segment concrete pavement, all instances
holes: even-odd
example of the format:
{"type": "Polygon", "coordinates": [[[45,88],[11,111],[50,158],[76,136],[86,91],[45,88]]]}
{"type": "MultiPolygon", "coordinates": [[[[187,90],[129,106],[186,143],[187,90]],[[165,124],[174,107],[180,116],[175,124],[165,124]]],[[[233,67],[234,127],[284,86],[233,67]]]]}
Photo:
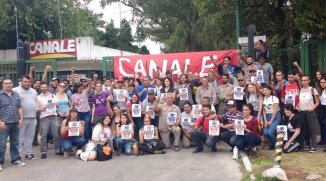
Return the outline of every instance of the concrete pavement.
{"type": "MultiPolygon", "coordinates": [[[[71,181],[76,180],[80,181],[97,180],[113,180],[126,181],[124,180],[145,181],[155,180],[164,181],[168,180],[179,181],[208,181],[212,180],[234,181],[241,180],[241,174],[238,163],[232,159],[232,155],[229,151],[229,147],[222,143],[218,146],[218,153],[211,153],[207,147],[203,153],[193,154],[194,148],[181,149],[178,153],[171,149],[167,150],[167,154],[161,155],[127,156],[123,155],[118,157],[114,156],[112,160],[102,162],[94,161],[85,162],[76,158],[73,153],[67,159],[60,156],[54,155],[53,145],[49,145],[48,157],[44,160],[28,160],[22,159],[27,165],[23,167],[15,167],[10,164],[9,146],[7,150],[5,162],[3,166],[4,170],[0,172],[0,181],[14,181],[18,180],[31,181],[43,181],[47,180],[54,181],[59,181],[66,180],[71,181]]],[[[34,154],[40,157],[39,145],[34,148],[34,154]]]]}

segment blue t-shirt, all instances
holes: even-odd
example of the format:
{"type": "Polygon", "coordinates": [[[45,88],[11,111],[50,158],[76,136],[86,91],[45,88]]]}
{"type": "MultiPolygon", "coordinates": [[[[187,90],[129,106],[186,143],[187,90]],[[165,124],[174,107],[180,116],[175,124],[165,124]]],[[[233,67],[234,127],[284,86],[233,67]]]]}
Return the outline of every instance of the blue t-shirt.
{"type": "Polygon", "coordinates": [[[137,94],[138,94],[145,88],[147,88],[147,91],[146,91],[141,95],[140,100],[142,103],[147,97],[148,88],[157,88],[155,86],[151,84],[149,87],[147,87],[144,85],[140,85],[136,91],[134,92],[137,94]]]}

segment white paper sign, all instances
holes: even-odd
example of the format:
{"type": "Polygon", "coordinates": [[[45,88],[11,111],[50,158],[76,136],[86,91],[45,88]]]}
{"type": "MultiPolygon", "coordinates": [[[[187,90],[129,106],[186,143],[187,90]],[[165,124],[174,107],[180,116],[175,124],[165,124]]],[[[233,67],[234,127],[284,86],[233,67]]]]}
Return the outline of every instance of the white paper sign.
{"type": "Polygon", "coordinates": [[[68,136],[79,136],[79,129],[80,123],[78,122],[69,122],[68,125],[69,129],[68,134],[68,136]]]}
{"type": "Polygon", "coordinates": [[[123,89],[117,89],[116,91],[117,101],[120,102],[125,102],[126,100],[127,95],[127,91],[123,89]]]}
{"type": "Polygon", "coordinates": [[[152,120],[153,119],[155,118],[154,107],[154,106],[146,106],[146,109],[145,110],[152,120]]]}
{"type": "Polygon", "coordinates": [[[256,85],[256,80],[257,78],[253,76],[251,76],[251,83],[255,83],[256,85]]]}
{"type": "Polygon", "coordinates": [[[285,97],[285,104],[292,104],[295,108],[295,95],[291,94],[286,94],[285,97]]]}
{"type": "Polygon", "coordinates": [[[179,91],[180,96],[180,100],[188,100],[188,89],[186,88],[180,88],[179,91]]]}
{"type": "Polygon", "coordinates": [[[132,125],[121,125],[121,138],[124,139],[131,139],[132,137],[132,125]]]}
{"type": "Polygon", "coordinates": [[[144,128],[144,139],[149,140],[154,139],[154,126],[152,125],[145,125],[144,128]]]}
{"type": "Polygon", "coordinates": [[[201,113],[202,109],[202,105],[198,104],[194,105],[192,105],[192,113],[194,118],[197,118],[203,115],[201,113]]]}
{"type": "Polygon", "coordinates": [[[235,120],[235,127],[236,135],[244,135],[244,120],[235,119],[234,122],[235,120]]]}
{"type": "Polygon", "coordinates": [[[244,93],[243,87],[234,87],[234,99],[237,100],[243,100],[243,91],[244,93]]]}
{"type": "Polygon", "coordinates": [[[132,117],[141,117],[141,104],[132,104],[132,117]]]}
{"type": "Polygon", "coordinates": [[[193,122],[192,123],[192,118],[190,117],[182,117],[181,120],[181,124],[183,128],[190,128],[190,126],[193,122]]]}
{"type": "Polygon", "coordinates": [[[167,117],[167,124],[170,125],[174,125],[172,124],[176,123],[177,117],[177,112],[168,112],[167,117]]]}
{"type": "Polygon", "coordinates": [[[286,141],[288,140],[287,126],[285,125],[279,125],[276,127],[277,133],[281,132],[285,133],[284,134],[283,140],[286,141]]]}
{"type": "Polygon", "coordinates": [[[220,130],[219,121],[217,120],[210,120],[209,123],[209,135],[212,136],[218,136],[220,132],[220,130]]]}
{"type": "Polygon", "coordinates": [[[257,70],[257,75],[256,80],[261,83],[265,83],[264,82],[263,70],[257,70]]]}

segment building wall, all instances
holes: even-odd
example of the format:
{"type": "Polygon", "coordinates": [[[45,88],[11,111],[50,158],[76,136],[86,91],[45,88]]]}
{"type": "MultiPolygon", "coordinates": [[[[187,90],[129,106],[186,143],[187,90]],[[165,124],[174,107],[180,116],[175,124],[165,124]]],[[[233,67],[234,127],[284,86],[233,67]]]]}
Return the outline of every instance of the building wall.
{"type": "Polygon", "coordinates": [[[17,60],[17,53],[16,49],[10,49],[8,50],[0,50],[0,61],[10,61],[17,60]]]}

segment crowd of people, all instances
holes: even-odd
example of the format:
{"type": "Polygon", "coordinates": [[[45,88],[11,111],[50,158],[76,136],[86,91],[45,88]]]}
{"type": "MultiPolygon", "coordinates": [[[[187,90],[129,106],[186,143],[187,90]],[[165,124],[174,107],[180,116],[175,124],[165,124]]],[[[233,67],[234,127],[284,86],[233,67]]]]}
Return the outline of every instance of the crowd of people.
{"type": "Polygon", "coordinates": [[[326,145],[326,79],[322,71],[316,71],[316,83],[314,87],[310,86],[310,77],[304,74],[297,62],[293,63],[295,69],[291,71],[284,78],[282,70],[274,71],[273,66],[266,61],[266,55],[259,56],[259,61],[255,61],[252,56],[242,56],[238,53],[239,65],[230,65],[231,57],[225,57],[220,65],[212,59],[215,66],[211,69],[208,77],[202,77],[196,72],[187,72],[175,78],[171,71],[167,71],[163,78],[143,76],[111,78],[105,77],[101,81],[96,73],[90,78],[85,77],[75,80],[76,69],[72,67],[70,80],[61,80],[53,77],[50,82],[46,82],[48,74],[52,68],[47,65],[41,80],[34,79],[34,67],[30,68],[29,75],[22,76],[19,87],[13,88],[13,81],[9,78],[3,79],[0,94],[0,171],[4,163],[7,139],[9,138],[11,161],[13,165],[21,166],[25,165],[20,156],[30,160],[38,159],[38,154],[33,153],[33,146],[39,145],[41,159],[47,159],[48,144],[54,144],[55,154],[68,158],[76,146],[76,156],[85,161],[96,160],[99,155],[98,145],[106,145],[110,150],[108,154],[121,155],[164,154],[167,149],[178,151],[182,148],[194,147],[193,153],[204,152],[204,144],[213,152],[217,152],[218,141],[222,141],[228,144],[233,152],[233,159],[238,159],[238,150],[243,150],[253,157],[257,156],[257,148],[274,150],[276,142],[276,133],[279,128],[285,136],[284,141],[284,153],[303,151],[315,152],[317,145],[326,145]],[[318,121],[320,126],[321,140],[317,143],[318,121]]]}

